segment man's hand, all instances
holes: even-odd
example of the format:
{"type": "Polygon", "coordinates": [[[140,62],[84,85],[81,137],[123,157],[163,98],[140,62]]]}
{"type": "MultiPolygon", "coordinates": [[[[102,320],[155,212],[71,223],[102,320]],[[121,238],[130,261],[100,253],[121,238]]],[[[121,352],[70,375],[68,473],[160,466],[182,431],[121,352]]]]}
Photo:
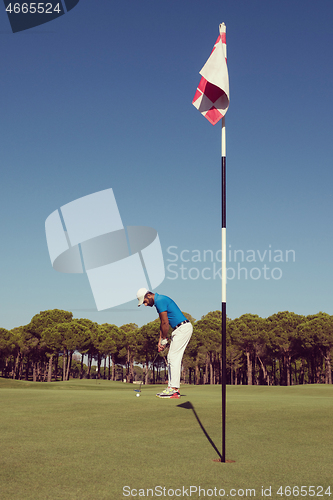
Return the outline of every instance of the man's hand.
{"type": "Polygon", "coordinates": [[[158,344],[158,352],[159,352],[163,351],[166,346],[168,342],[168,339],[164,338],[162,338],[160,337],[158,344]]]}

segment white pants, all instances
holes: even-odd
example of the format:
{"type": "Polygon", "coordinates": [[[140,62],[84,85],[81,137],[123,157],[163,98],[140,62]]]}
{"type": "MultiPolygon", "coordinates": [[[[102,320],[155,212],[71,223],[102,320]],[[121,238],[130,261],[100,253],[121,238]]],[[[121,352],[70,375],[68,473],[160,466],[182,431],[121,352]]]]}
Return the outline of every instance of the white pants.
{"type": "Polygon", "coordinates": [[[182,325],[172,332],[170,346],[167,358],[168,362],[168,387],[179,388],[180,386],[181,365],[184,352],[187,345],[191,337],[193,330],[192,324],[190,322],[182,325]]]}

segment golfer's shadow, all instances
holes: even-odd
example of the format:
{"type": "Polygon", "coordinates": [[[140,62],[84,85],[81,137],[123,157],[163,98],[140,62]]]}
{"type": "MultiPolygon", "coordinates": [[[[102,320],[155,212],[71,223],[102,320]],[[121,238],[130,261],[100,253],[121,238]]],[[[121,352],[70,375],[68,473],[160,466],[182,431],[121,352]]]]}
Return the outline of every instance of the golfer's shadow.
{"type": "Polygon", "coordinates": [[[218,455],[220,459],[222,459],[222,455],[221,454],[212,440],[202,424],[196,412],[194,407],[191,402],[187,401],[187,402],[177,405],[177,407],[188,409],[192,410],[194,415],[202,430],[209,442],[212,446],[218,455]]]}

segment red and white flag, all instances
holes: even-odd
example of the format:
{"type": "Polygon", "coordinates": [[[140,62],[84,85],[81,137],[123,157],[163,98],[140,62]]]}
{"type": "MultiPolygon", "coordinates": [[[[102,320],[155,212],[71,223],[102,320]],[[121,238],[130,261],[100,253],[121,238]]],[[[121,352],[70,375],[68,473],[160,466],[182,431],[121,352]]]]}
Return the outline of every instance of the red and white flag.
{"type": "Polygon", "coordinates": [[[220,34],[216,42],[209,58],[200,72],[202,76],[192,103],[214,126],[226,113],[229,106],[229,81],[227,65],[226,46],[226,27],[223,22],[220,26],[220,34]]]}

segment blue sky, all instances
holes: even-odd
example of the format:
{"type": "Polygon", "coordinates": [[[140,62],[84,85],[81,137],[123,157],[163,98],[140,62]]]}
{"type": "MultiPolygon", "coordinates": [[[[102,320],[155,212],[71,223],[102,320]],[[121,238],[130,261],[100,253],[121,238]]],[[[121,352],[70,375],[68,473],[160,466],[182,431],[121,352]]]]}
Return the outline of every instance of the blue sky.
{"type": "Polygon", "coordinates": [[[226,116],[227,136],[227,249],[231,251],[228,264],[227,313],[231,319],[250,312],[265,317],[284,309],[307,315],[321,310],[333,315],[332,160],[333,71],[331,49],[333,45],[332,1],[234,0],[135,1],[81,0],[73,10],[50,23],[13,35],[4,8],[0,9],[0,110],[1,214],[0,277],[0,327],[9,328],[25,324],[38,312],[55,308],[70,310],[75,316],[120,325],[131,321],[141,325],[156,318],[155,310],[138,307],[133,289],[133,301],[110,310],[97,312],[86,275],[62,274],[52,269],[46,244],[44,224],[47,217],[59,207],[77,198],[112,187],[124,225],[146,225],[158,230],[166,267],[166,279],[155,291],[169,296],[196,319],[221,307],[221,282],[217,274],[221,234],[220,123],[214,127],[190,104],[200,79],[199,71],[207,59],[217,38],[219,23],[226,22],[230,87],[230,106],[226,116]],[[204,263],[204,249],[214,253],[214,262],[207,258],[204,263]]]}

